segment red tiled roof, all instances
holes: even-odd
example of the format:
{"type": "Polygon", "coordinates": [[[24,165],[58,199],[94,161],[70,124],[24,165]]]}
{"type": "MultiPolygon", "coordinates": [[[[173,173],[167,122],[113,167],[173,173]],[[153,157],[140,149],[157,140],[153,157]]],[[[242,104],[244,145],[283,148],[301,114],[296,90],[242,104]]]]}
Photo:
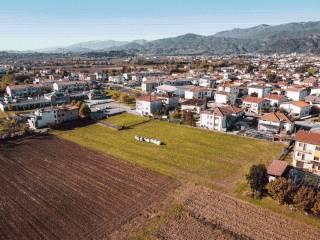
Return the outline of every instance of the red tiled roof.
{"type": "Polygon", "coordinates": [[[249,96],[247,97],[242,101],[244,102],[259,103],[263,102],[265,100],[262,98],[249,96]]]}
{"type": "Polygon", "coordinates": [[[266,97],[264,98],[272,100],[278,100],[278,101],[282,99],[287,98],[283,95],[277,94],[270,94],[266,97]]]}
{"type": "Polygon", "coordinates": [[[290,103],[298,107],[302,107],[300,108],[304,107],[308,107],[310,104],[306,102],[302,101],[294,101],[290,102],[290,103]]]}
{"type": "Polygon", "coordinates": [[[302,130],[298,132],[295,137],[296,141],[301,142],[307,143],[315,145],[320,145],[320,134],[318,133],[313,132],[309,132],[303,131],[302,130]]]}
{"type": "Polygon", "coordinates": [[[144,101],[151,102],[160,100],[157,96],[145,95],[143,96],[141,96],[137,98],[137,100],[142,101],[144,101]]]}
{"type": "Polygon", "coordinates": [[[265,114],[265,115],[261,117],[261,120],[274,122],[278,122],[283,121],[283,122],[292,123],[290,119],[283,113],[279,112],[274,112],[276,113],[271,113],[265,114]]]}
{"type": "Polygon", "coordinates": [[[181,104],[181,105],[192,106],[201,106],[205,104],[205,100],[201,99],[192,99],[185,101],[182,103],[181,104]]]}
{"type": "Polygon", "coordinates": [[[243,111],[243,109],[232,106],[226,106],[224,107],[218,107],[214,108],[214,113],[219,116],[224,116],[226,115],[239,113],[243,111]]]}
{"type": "Polygon", "coordinates": [[[270,175],[274,176],[278,176],[278,177],[282,176],[286,169],[288,165],[288,163],[287,162],[278,160],[274,160],[267,168],[267,173],[270,175]]]}

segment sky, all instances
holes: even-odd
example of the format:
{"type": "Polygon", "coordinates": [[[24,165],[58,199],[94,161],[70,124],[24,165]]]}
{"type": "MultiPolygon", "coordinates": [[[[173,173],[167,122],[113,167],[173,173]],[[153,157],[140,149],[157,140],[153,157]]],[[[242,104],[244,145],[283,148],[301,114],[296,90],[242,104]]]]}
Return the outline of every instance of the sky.
{"type": "Polygon", "coordinates": [[[263,24],[274,25],[291,22],[320,21],[320,0],[184,0],[62,0],[0,0],[0,50],[31,50],[52,47],[66,46],[79,42],[94,40],[128,40],[143,39],[150,40],[192,33],[206,35],[211,35],[217,32],[234,28],[243,28],[263,24]]]}

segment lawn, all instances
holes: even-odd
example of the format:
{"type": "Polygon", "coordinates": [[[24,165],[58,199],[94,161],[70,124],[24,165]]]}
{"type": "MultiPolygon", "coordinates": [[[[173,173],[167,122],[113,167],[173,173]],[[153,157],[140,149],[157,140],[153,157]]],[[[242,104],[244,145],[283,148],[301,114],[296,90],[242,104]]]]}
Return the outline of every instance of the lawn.
{"type": "Polygon", "coordinates": [[[149,118],[137,116],[136,115],[124,113],[124,114],[114,116],[109,118],[105,120],[104,121],[120,127],[122,126],[126,126],[129,127],[138,124],[148,121],[149,121],[149,118]]]}
{"type": "MultiPolygon", "coordinates": [[[[228,192],[232,192],[236,190],[236,186],[248,170],[251,165],[255,163],[267,163],[276,158],[282,150],[283,146],[247,138],[197,129],[165,122],[155,121],[153,120],[146,123],[140,124],[126,130],[120,131],[115,131],[104,126],[97,125],[97,124],[75,129],[70,131],[61,131],[55,132],[56,135],[79,144],[99,151],[167,175],[175,177],[182,181],[190,181],[194,183],[208,186],[228,192]],[[166,144],[162,146],[158,146],[147,143],[136,142],[134,139],[135,134],[159,139],[166,144]]],[[[129,122],[135,122],[139,118],[141,121],[146,119],[135,116],[124,114],[107,119],[114,124],[121,124],[129,122]]]]}

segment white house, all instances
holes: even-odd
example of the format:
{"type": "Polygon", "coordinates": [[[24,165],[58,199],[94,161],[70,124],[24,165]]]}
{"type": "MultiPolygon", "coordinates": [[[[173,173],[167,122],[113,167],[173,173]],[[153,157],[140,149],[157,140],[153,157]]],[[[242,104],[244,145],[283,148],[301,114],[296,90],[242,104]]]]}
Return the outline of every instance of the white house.
{"type": "Polygon", "coordinates": [[[281,103],[283,103],[287,101],[288,100],[286,96],[278,94],[271,94],[267,95],[264,99],[265,99],[269,101],[271,106],[274,107],[279,107],[281,103]]]}
{"type": "Polygon", "coordinates": [[[157,93],[172,94],[174,94],[180,97],[184,97],[185,93],[185,91],[184,87],[180,86],[165,85],[161,85],[157,87],[156,86],[157,93]]]}
{"type": "Polygon", "coordinates": [[[295,137],[296,141],[294,149],[293,164],[294,167],[300,168],[308,171],[315,174],[320,175],[320,133],[313,132],[299,131],[296,135],[295,137]]]}
{"type": "Polygon", "coordinates": [[[215,103],[219,105],[225,105],[229,103],[230,103],[230,94],[226,92],[216,92],[214,96],[215,100],[215,103]]]}
{"type": "Polygon", "coordinates": [[[272,88],[271,87],[256,85],[252,85],[248,87],[248,95],[257,94],[257,97],[262,98],[263,98],[269,94],[272,90],[272,88]]]}
{"type": "Polygon", "coordinates": [[[62,106],[58,107],[51,107],[42,109],[38,109],[34,112],[34,116],[32,118],[28,119],[28,123],[30,128],[35,129],[46,127],[50,125],[54,125],[63,123],[69,121],[75,120],[79,118],[79,107],[73,106],[62,106]]]}
{"type": "Polygon", "coordinates": [[[212,96],[212,90],[208,88],[195,86],[185,87],[185,99],[200,99],[211,98],[212,96]]]}
{"type": "Polygon", "coordinates": [[[274,133],[279,133],[283,131],[287,133],[291,133],[293,131],[294,123],[283,113],[279,112],[276,112],[272,113],[268,113],[261,117],[258,122],[258,130],[261,131],[269,132],[274,133]]]}
{"type": "Polygon", "coordinates": [[[48,92],[53,88],[43,84],[27,84],[25,85],[21,85],[7,86],[6,89],[6,93],[7,93],[9,97],[16,98],[23,98],[41,95],[44,93],[48,92]]]}
{"type": "Polygon", "coordinates": [[[269,107],[270,106],[270,102],[268,100],[261,98],[257,97],[253,97],[249,96],[245,98],[244,97],[242,106],[249,112],[255,113],[256,114],[260,114],[262,110],[269,107]]]}
{"type": "Polygon", "coordinates": [[[215,79],[207,78],[200,78],[199,81],[199,86],[203,87],[212,88],[215,86],[216,82],[216,80],[215,79]]]}
{"type": "Polygon", "coordinates": [[[286,91],[286,96],[290,99],[294,101],[297,101],[304,100],[305,97],[309,94],[306,88],[288,88],[286,91]]]}
{"type": "Polygon", "coordinates": [[[161,111],[162,107],[162,99],[158,98],[157,96],[145,95],[146,96],[141,96],[136,99],[136,112],[143,116],[151,116],[156,112],[157,112],[161,111]]]}
{"type": "Polygon", "coordinates": [[[108,81],[116,84],[121,84],[125,82],[126,80],[127,79],[123,76],[109,76],[108,81]]]}
{"type": "Polygon", "coordinates": [[[190,99],[181,103],[181,110],[184,111],[190,111],[194,112],[198,114],[200,114],[200,112],[206,108],[206,101],[202,99],[190,99]]]}
{"type": "Polygon", "coordinates": [[[307,116],[310,114],[311,106],[309,103],[302,101],[290,101],[292,102],[288,102],[282,103],[279,108],[287,112],[288,114],[294,116],[292,117],[302,118],[307,116]]]}
{"type": "Polygon", "coordinates": [[[311,93],[309,94],[314,95],[320,95],[320,88],[312,88],[311,91],[311,93]]]}
{"type": "Polygon", "coordinates": [[[211,130],[221,131],[226,132],[235,122],[243,113],[243,110],[239,108],[232,106],[228,106],[224,107],[217,107],[212,110],[208,110],[201,112],[200,117],[200,127],[205,128],[211,130]]]}
{"type": "Polygon", "coordinates": [[[60,82],[55,82],[53,85],[53,90],[56,91],[65,92],[63,91],[74,92],[84,91],[89,89],[88,82],[86,81],[58,81],[60,82]]]}

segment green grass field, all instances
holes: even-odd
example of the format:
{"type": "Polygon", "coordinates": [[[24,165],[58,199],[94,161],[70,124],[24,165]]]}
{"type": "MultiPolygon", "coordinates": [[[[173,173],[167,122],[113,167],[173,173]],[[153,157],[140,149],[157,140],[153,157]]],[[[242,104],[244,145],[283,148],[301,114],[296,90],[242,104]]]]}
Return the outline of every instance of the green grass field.
{"type": "MultiPolygon", "coordinates": [[[[234,192],[236,187],[243,178],[250,166],[255,163],[267,163],[276,158],[284,146],[247,138],[219,133],[163,122],[153,120],[133,127],[133,128],[121,131],[115,131],[106,127],[98,125],[92,125],[65,132],[61,131],[57,131],[54,133],[61,137],[79,144],[150,169],[167,175],[175,177],[182,181],[190,181],[194,183],[208,186],[228,192],[234,192]],[[147,143],[136,142],[134,139],[135,134],[159,139],[165,143],[162,147],[147,143]]],[[[109,118],[108,120],[115,124],[121,124],[125,123],[136,122],[138,118],[145,121],[145,118],[125,114],[109,118]]]]}
{"type": "Polygon", "coordinates": [[[127,126],[129,127],[133,125],[138,124],[145,122],[149,120],[149,118],[137,116],[136,115],[124,113],[124,114],[114,116],[109,118],[105,120],[104,121],[120,127],[123,126],[127,126]]]}

